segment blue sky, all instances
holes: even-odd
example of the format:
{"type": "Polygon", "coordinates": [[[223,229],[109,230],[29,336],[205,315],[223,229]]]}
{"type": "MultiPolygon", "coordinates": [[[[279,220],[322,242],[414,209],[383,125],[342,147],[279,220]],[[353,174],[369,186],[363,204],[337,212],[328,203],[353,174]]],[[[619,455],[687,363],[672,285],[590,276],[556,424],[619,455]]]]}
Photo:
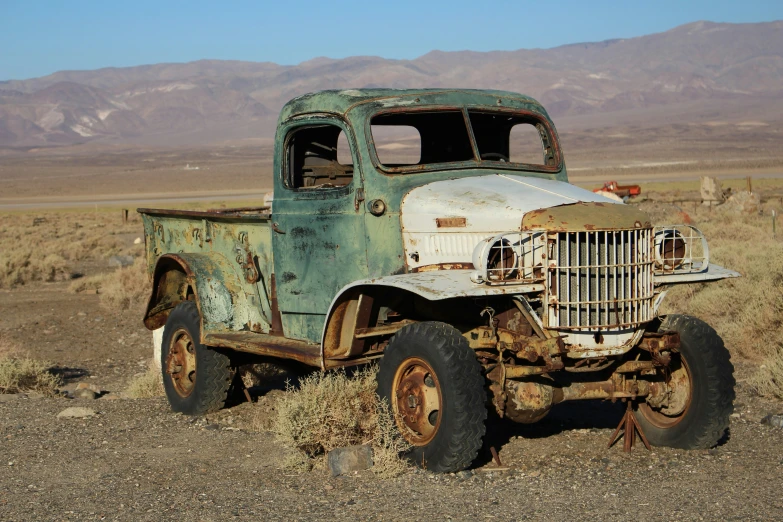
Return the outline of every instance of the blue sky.
{"type": "Polygon", "coordinates": [[[0,0],[0,80],[38,77],[55,71],[170,62],[185,62],[204,58],[245,60],[295,64],[319,56],[338,58],[355,55],[375,55],[391,58],[414,58],[433,50],[508,50],[539,47],[546,48],[571,43],[630,37],[664,31],[692,21],[755,22],[783,19],[783,1],[732,0],[584,1],[563,0],[556,2],[456,0],[429,2],[420,0],[374,1],[199,1],[132,0],[72,1],[0,0]]]}

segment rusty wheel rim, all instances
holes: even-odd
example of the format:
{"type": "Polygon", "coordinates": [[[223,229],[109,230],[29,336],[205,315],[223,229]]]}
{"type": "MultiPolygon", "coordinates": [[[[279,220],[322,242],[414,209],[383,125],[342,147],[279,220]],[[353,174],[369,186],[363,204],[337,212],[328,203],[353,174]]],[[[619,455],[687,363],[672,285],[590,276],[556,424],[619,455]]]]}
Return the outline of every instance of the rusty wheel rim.
{"type": "Polygon", "coordinates": [[[431,366],[425,361],[419,358],[408,358],[400,365],[395,374],[392,386],[392,405],[397,423],[405,439],[414,446],[420,446],[425,445],[431,441],[437,432],[441,422],[442,391],[437,376],[431,366]]]}
{"type": "Polygon", "coordinates": [[[196,376],[196,354],[195,345],[188,331],[184,328],[180,328],[174,332],[169,348],[166,364],[166,372],[170,375],[173,386],[176,392],[183,398],[188,397],[192,392],[195,386],[196,376]]]}
{"type": "Polygon", "coordinates": [[[670,386],[674,386],[675,394],[679,393],[681,396],[676,402],[675,406],[671,407],[656,409],[645,403],[639,404],[639,410],[646,419],[654,426],[663,429],[671,428],[678,424],[685,416],[689,409],[692,399],[693,384],[690,370],[684,358],[680,354],[680,367],[673,371],[671,375],[670,386]]]}

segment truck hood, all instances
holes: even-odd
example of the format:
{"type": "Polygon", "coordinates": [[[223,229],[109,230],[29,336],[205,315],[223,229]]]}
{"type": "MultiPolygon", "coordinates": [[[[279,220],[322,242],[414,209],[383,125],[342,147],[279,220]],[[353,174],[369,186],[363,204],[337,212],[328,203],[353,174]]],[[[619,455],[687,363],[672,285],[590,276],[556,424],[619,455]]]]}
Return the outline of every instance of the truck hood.
{"type": "Polygon", "coordinates": [[[622,204],[568,183],[547,179],[499,174],[433,182],[413,189],[403,198],[401,209],[402,236],[408,269],[431,268],[463,268],[471,265],[473,249],[486,237],[521,230],[524,216],[530,216],[535,228],[549,228],[550,224],[560,225],[572,219],[563,219],[562,213],[552,208],[583,203],[601,203],[609,207],[620,206],[617,210],[631,210],[622,204]],[[549,208],[552,212],[541,212],[549,208]]]}
{"type": "Polygon", "coordinates": [[[404,232],[450,232],[481,233],[485,236],[519,230],[524,215],[531,211],[567,204],[582,202],[596,202],[614,204],[620,203],[600,195],[564,182],[539,178],[499,174],[433,182],[413,189],[403,199],[401,209],[401,221],[404,232]],[[442,226],[450,224],[458,226],[442,226]]]}

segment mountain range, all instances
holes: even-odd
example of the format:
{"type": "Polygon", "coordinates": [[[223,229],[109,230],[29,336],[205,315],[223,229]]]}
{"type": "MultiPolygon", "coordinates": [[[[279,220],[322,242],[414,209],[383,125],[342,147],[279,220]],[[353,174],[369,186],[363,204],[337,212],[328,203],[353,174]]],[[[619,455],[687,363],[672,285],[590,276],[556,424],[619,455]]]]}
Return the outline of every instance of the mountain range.
{"type": "Polygon", "coordinates": [[[623,112],[717,99],[735,107],[764,98],[779,99],[783,96],[783,21],[751,24],[691,23],[665,32],[633,38],[567,45],[549,49],[482,52],[465,51],[453,52],[434,51],[411,61],[362,56],[340,59],[318,58],[297,65],[219,60],[203,60],[181,64],[161,64],[82,71],[63,71],[35,79],[0,81],[0,147],[13,148],[70,145],[87,142],[133,144],[189,144],[226,142],[272,136],[278,109],[291,97],[320,89],[375,87],[410,88],[423,87],[490,88],[522,92],[538,99],[554,117],[623,112]]]}

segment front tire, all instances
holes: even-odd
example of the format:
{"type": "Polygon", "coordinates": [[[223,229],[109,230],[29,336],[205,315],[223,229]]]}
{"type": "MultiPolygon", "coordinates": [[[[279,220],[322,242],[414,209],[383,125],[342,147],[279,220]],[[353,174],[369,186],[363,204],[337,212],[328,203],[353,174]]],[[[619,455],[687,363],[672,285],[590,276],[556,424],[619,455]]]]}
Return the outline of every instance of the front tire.
{"type": "Polygon", "coordinates": [[[663,320],[658,332],[677,331],[680,335],[679,357],[673,357],[671,367],[672,404],[666,408],[654,408],[646,403],[641,403],[635,414],[651,445],[688,449],[706,449],[716,446],[727,432],[735,398],[733,368],[729,353],[717,332],[706,323],[694,317],[683,315],[669,315],[663,320]]]}
{"type": "Polygon", "coordinates": [[[191,301],[185,301],[176,306],[169,316],[164,328],[161,350],[161,365],[164,387],[168,401],[173,411],[191,415],[201,415],[219,410],[224,407],[234,373],[228,356],[200,343],[200,316],[196,304],[191,301]]]}
{"type": "Polygon", "coordinates": [[[479,363],[475,354],[459,331],[447,324],[438,322],[423,322],[404,327],[397,332],[389,343],[380,362],[378,377],[378,394],[388,400],[402,435],[412,446],[408,456],[415,463],[435,472],[454,472],[467,468],[476,458],[486,431],[485,422],[486,416],[484,381],[479,363]]]}

